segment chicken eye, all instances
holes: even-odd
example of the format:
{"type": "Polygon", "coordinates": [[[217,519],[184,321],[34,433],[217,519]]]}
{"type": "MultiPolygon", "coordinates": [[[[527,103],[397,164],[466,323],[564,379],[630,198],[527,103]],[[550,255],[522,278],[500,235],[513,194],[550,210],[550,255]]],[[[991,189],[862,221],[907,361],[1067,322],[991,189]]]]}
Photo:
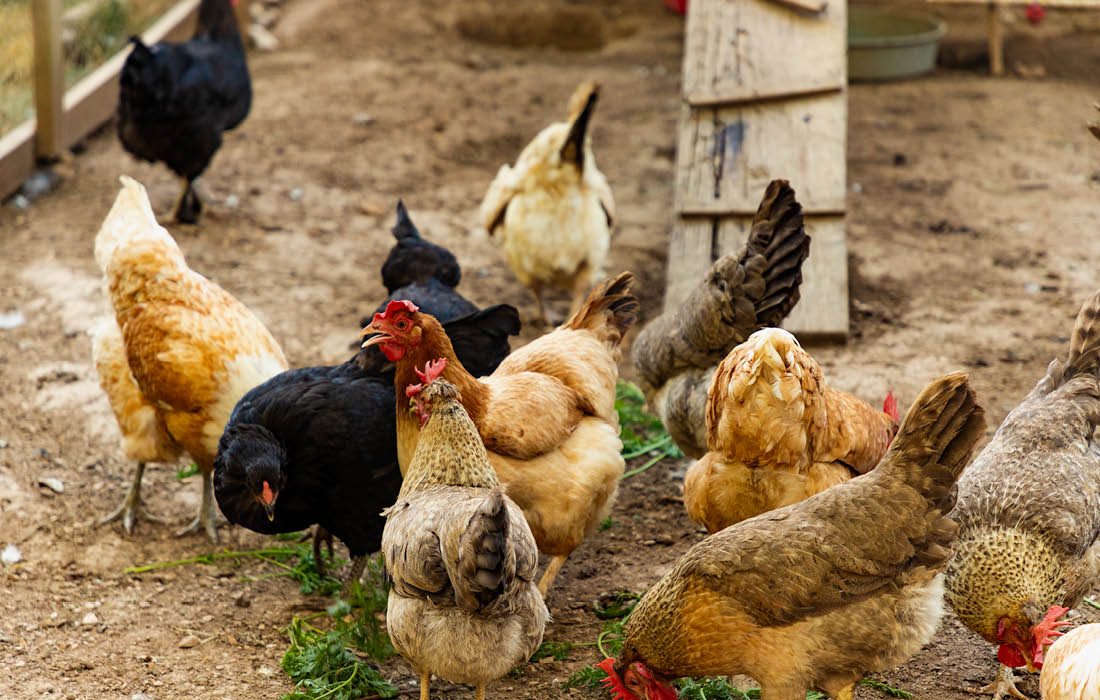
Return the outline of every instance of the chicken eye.
{"type": "Polygon", "coordinates": [[[408,329],[410,324],[408,320],[403,319],[398,321],[395,325],[397,329],[403,331],[408,329]]]}

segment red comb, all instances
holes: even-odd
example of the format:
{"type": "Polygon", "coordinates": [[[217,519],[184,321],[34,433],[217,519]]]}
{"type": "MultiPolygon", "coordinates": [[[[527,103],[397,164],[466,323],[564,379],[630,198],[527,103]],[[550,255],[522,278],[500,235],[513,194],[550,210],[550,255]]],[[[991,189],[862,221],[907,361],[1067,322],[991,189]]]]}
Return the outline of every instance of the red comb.
{"type": "Polygon", "coordinates": [[[625,687],[621,679],[614,669],[615,659],[609,657],[594,666],[608,674],[601,681],[602,684],[610,694],[612,700],[631,700],[632,694],[625,687]]]}
{"type": "Polygon", "coordinates": [[[895,423],[900,422],[900,413],[899,413],[897,400],[891,389],[887,394],[883,403],[883,412],[890,416],[895,423]]]}
{"type": "Polygon", "coordinates": [[[1044,660],[1046,648],[1065,633],[1059,628],[1073,626],[1071,621],[1058,619],[1067,612],[1069,608],[1058,606],[1052,606],[1041,621],[1032,628],[1032,635],[1034,647],[1033,652],[1033,662],[1036,668],[1041,668],[1044,660]]]}
{"type": "Polygon", "coordinates": [[[417,384],[408,385],[405,390],[406,396],[410,398],[420,393],[426,385],[436,380],[442,375],[447,363],[446,358],[439,358],[427,362],[423,371],[414,367],[414,371],[421,380],[421,383],[417,384]]]}
{"type": "Polygon", "coordinates": [[[391,313],[404,310],[410,313],[415,313],[420,310],[413,302],[406,300],[392,300],[387,304],[386,308],[383,312],[375,313],[374,320],[384,320],[389,318],[391,313]]]}

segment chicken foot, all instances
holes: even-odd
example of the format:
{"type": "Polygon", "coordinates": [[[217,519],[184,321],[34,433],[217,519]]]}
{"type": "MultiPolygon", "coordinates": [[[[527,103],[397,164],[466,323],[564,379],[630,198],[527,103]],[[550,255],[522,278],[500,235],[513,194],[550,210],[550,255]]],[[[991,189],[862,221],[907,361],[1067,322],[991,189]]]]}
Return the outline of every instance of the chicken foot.
{"type": "Polygon", "coordinates": [[[202,209],[202,203],[194,189],[193,182],[185,178],[183,181],[183,186],[175,210],[175,218],[177,222],[187,224],[195,224],[202,209]]]}
{"type": "Polygon", "coordinates": [[[1014,676],[1012,668],[1001,664],[997,676],[991,683],[973,692],[993,696],[993,700],[1002,700],[1007,696],[1021,700],[1031,700],[1016,688],[1014,676]]]}
{"type": "Polygon", "coordinates": [[[202,498],[198,514],[190,524],[177,532],[177,536],[183,536],[197,532],[200,528],[204,530],[212,543],[217,544],[219,540],[217,531],[218,521],[213,490],[213,470],[203,472],[202,477],[203,481],[202,498]]]}
{"type": "Polygon", "coordinates": [[[138,462],[136,466],[131,484],[124,499],[120,505],[109,514],[97,521],[97,526],[102,526],[121,518],[124,530],[128,535],[132,533],[135,522],[140,517],[152,522],[161,523],[167,522],[164,518],[153,515],[146,510],[141,498],[141,484],[146,466],[146,462],[138,462]]]}
{"type": "Polygon", "coordinates": [[[367,555],[352,556],[351,568],[347,577],[344,582],[342,589],[342,595],[346,597],[350,591],[353,583],[360,582],[367,562],[367,555]]]}
{"type": "Polygon", "coordinates": [[[552,557],[543,575],[540,579],[538,585],[538,589],[544,600],[545,600],[554,581],[566,561],[566,556],[562,555],[552,557]]]}

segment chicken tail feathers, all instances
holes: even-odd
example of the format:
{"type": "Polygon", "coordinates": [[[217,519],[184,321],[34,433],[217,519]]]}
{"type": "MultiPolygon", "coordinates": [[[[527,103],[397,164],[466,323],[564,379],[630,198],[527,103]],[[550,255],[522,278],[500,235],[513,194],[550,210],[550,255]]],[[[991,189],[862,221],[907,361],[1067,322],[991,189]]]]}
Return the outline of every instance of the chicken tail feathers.
{"type": "Polygon", "coordinates": [[[795,198],[795,193],[786,180],[773,180],[768,186],[754,219],[750,236],[742,256],[742,263],[752,268],[751,258],[761,256],[764,261],[763,268],[755,271],[762,275],[764,284],[763,294],[755,305],[757,326],[776,326],[789,314],[800,298],[800,287],[802,280],[802,265],[809,253],[810,238],[805,231],[801,205],[795,198]]]}
{"type": "Polygon", "coordinates": [[[1100,291],[1098,291],[1083,304],[1076,318],[1070,341],[1069,355],[1062,371],[1062,380],[1066,381],[1080,374],[1097,374],[1100,370],[1100,291]]]}
{"type": "Polygon", "coordinates": [[[391,230],[392,235],[399,241],[412,240],[421,240],[421,236],[417,228],[413,223],[403,202],[403,200],[399,199],[396,208],[396,221],[394,226],[391,230]]]}
{"type": "Polygon", "coordinates": [[[508,545],[509,535],[509,515],[503,492],[496,488],[477,508],[460,539],[456,575],[452,577],[456,601],[461,608],[470,611],[483,609],[499,598],[515,575],[515,554],[508,545]]]}
{"type": "Polygon", "coordinates": [[[577,330],[588,330],[594,332],[611,347],[617,347],[626,333],[636,322],[640,304],[630,291],[634,278],[630,272],[623,272],[613,278],[606,280],[592,290],[579,310],[562,327],[577,330]]]}
{"type": "Polygon", "coordinates": [[[908,412],[889,451],[875,471],[887,472],[904,481],[919,492],[942,513],[947,513],[954,505],[955,483],[970,460],[977,442],[984,432],[985,426],[984,410],[979,405],[966,373],[955,372],[936,379],[925,387],[908,412]]]}

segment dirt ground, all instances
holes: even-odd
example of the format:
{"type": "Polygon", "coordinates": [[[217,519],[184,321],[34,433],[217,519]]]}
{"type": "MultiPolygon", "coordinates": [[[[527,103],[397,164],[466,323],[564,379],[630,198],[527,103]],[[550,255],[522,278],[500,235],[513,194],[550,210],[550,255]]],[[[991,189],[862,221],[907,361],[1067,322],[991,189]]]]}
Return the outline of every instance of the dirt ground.
{"type": "MultiPolygon", "coordinates": [[[[478,303],[510,302],[531,319],[534,302],[473,229],[476,207],[491,177],[543,124],[560,117],[573,86],[592,75],[605,85],[593,131],[599,162],[614,188],[621,215],[608,269],[633,269],[647,319],[660,309],[672,190],[683,21],[652,0],[587,3],[542,0],[521,5],[387,0],[287,0],[277,31],[282,49],[251,57],[256,97],[251,117],[229,138],[204,180],[214,201],[200,227],[170,226],[193,267],[216,280],[261,314],[297,366],[345,358],[358,318],[383,296],[378,269],[388,247],[393,204],[403,196],[421,229],[456,252],[466,272],[461,289],[478,303]]],[[[64,178],[57,190],[24,209],[0,207],[0,312],[21,311],[27,323],[0,335],[0,544],[17,543],[25,561],[0,573],[0,698],[274,698],[291,687],[279,667],[291,616],[319,606],[287,579],[244,580],[269,572],[262,565],[185,567],[139,576],[123,574],[128,565],[193,556],[214,549],[203,538],[173,538],[172,527],[142,523],[133,537],[92,523],[121,499],[132,467],[121,457],[116,429],[91,367],[87,331],[103,308],[91,242],[125,172],[147,184],[158,212],[169,212],[178,187],[166,170],[132,161],[108,130],[88,140],[84,153],[58,167],[64,178]],[[38,485],[49,476],[63,482],[63,494],[38,485]],[[200,638],[197,647],[178,647],[187,634],[200,638]],[[250,608],[234,604],[243,590],[252,598],[250,608]]],[[[832,384],[876,400],[892,387],[906,406],[927,380],[957,367],[969,370],[995,426],[1066,344],[1076,306],[1099,285],[1100,147],[1082,127],[1100,90],[1078,67],[1100,61],[1097,34],[1069,37],[1069,53],[1049,31],[1009,42],[1010,57],[1048,64],[1045,80],[989,79],[976,70],[941,69],[931,77],[902,83],[851,87],[848,219],[853,325],[849,344],[812,348],[832,384]]],[[[624,483],[610,530],[595,534],[569,561],[549,602],[554,618],[546,640],[593,641],[600,626],[589,605],[599,592],[649,587],[702,534],[686,518],[678,495],[686,463],[661,465],[624,483]]],[[[996,669],[992,650],[948,616],[935,642],[885,679],[927,700],[963,700],[996,669]]],[[[585,697],[586,691],[561,691],[561,682],[597,654],[582,647],[567,661],[538,663],[490,688],[490,697],[585,697]]],[[[150,469],[145,494],[154,511],[184,522],[198,505],[198,480],[177,481],[174,466],[150,469]]],[[[265,538],[227,527],[223,545],[256,546],[265,538]]],[[[384,670],[406,689],[413,678],[407,666],[395,659],[384,670]]],[[[434,697],[471,698],[470,690],[441,687],[434,697]]],[[[882,697],[860,687],[860,699],[882,697]]],[[[1037,697],[1033,677],[1022,687],[1037,697]]]]}

